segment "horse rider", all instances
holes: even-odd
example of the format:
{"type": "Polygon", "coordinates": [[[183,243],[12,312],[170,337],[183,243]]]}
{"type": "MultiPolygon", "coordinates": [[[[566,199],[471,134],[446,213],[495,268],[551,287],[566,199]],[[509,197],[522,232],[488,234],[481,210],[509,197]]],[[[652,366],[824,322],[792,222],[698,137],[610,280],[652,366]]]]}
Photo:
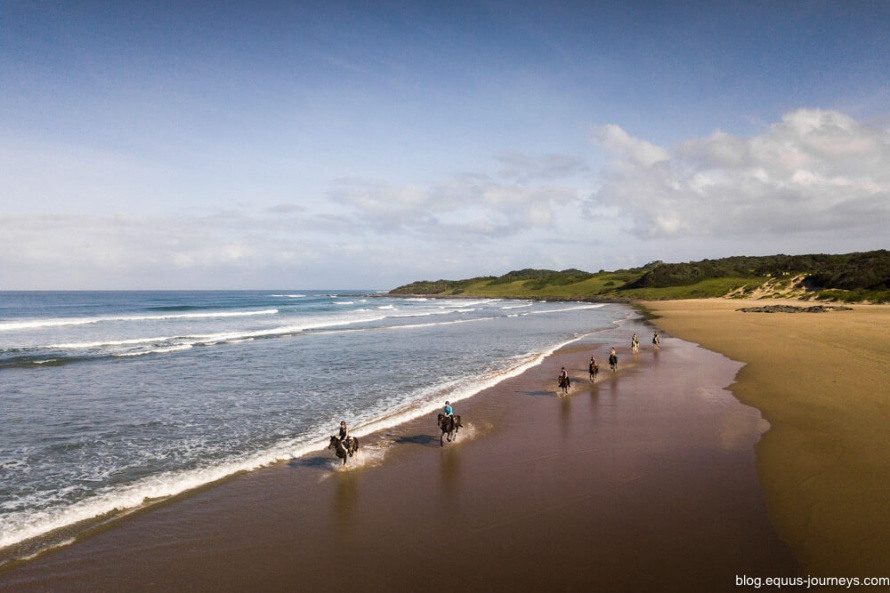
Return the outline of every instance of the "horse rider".
{"type": "Polygon", "coordinates": [[[595,372],[598,368],[597,363],[594,357],[592,355],[590,360],[589,367],[589,372],[592,376],[595,372]]]}
{"type": "Polygon", "coordinates": [[[652,343],[655,345],[656,349],[659,345],[660,341],[659,336],[657,332],[655,332],[653,338],[652,343]]]}
{"type": "Polygon", "coordinates": [[[444,410],[444,414],[453,420],[454,419],[454,415],[452,405],[451,407],[450,401],[446,401],[445,404],[444,410]]]}
{"type": "Polygon", "coordinates": [[[348,429],[345,421],[341,421],[339,429],[338,438],[340,442],[348,451],[350,438],[348,429]]]}
{"type": "Polygon", "coordinates": [[[609,361],[611,370],[616,372],[618,365],[618,361],[616,349],[613,346],[610,350],[609,361]]]}
{"type": "Polygon", "coordinates": [[[562,367],[559,377],[559,383],[562,384],[568,385],[568,375],[566,370],[565,367],[562,367]]]}
{"type": "Polygon", "coordinates": [[[638,338],[636,334],[634,334],[632,338],[632,351],[634,352],[638,352],[639,350],[639,342],[638,338]]]}

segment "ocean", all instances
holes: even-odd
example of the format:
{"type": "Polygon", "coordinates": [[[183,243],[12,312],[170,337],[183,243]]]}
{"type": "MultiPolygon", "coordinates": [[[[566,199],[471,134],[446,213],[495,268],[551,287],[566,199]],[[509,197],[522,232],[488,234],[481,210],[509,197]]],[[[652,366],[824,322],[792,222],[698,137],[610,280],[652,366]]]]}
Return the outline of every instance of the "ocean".
{"type": "Polygon", "coordinates": [[[112,292],[0,292],[0,550],[94,519],[182,493],[237,473],[304,456],[324,447],[343,419],[356,437],[435,412],[449,399],[460,414],[460,401],[536,364],[554,350],[578,340],[606,343],[613,328],[633,313],[625,306],[610,304],[484,299],[393,298],[364,291],[276,291],[112,292]]]}

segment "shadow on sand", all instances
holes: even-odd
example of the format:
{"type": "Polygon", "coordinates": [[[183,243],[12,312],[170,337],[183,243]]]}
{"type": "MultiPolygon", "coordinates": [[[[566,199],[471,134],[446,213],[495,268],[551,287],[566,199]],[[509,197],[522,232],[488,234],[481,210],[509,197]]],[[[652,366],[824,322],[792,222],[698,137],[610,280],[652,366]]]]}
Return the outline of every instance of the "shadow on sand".
{"type": "Polygon", "coordinates": [[[394,441],[397,444],[408,444],[424,446],[430,446],[434,445],[438,446],[438,440],[439,439],[427,434],[422,435],[400,436],[395,438],[394,441]]]}
{"type": "Polygon", "coordinates": [[[558,394],[554,391],[516,391],[515,393],[522,395],[536,397],[554,397],[558,394]]]}
{"type": "Polygon", "coordinates": [[[330,470],[333,461],[339,461],[336,456],[326,457],[316,456],[314,457],[293,458],[288,462],[288,466],[292,468],[305,468],[330,470]]]}

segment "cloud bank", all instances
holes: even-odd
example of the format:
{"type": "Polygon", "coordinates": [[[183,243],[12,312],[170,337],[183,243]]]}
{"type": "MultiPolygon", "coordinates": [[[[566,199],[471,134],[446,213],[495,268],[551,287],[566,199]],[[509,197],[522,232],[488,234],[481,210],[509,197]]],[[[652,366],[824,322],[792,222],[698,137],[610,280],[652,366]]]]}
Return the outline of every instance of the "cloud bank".
{"type": "Polygon", "coordinates": [[[639,238],[662,239],[690,237],[722,237],[769,236],[773,238],[805,232],[821,232],[835,236],[850,236],[878,225],[890,226],[890,122],[861,123],[839,111],[800,109],[789,113],[758,136],[740,137],[717,131],[705,138],[691,139],[669,149],[635,138],[614,124],[594,130],[594,141],[613,158],[600,177],[600,186],[588,202],[588,210],[607,208],[618,210],[629,223],[629,231],[639,238]]]}
{"type": "Polygon", "coordinates": [[[424,185],[400,184],[385,180],[358,178],[334,179],[326,195],[260,207],[250,204],[190,207],[150,214],[89,213],[60,210],[53,213],[0,211],[0,288],[21,287],[41,289],[56,287],[87,288],[176,288],[200,285],[219,287],[282,284],[305,286],[389,286],[434,272],[441,273],[478,264],[481,255],[497,269],[514,265],[510,258],[526,258],[521,249],[528,238],[552,228],[561,208],[572,203],[576,209],[584,198],[583,179],[589,172],[583,158],[555,154],[535,156],[513,153],[496,158],[489,171],[458,174],[424,185]]]}
{"type": "Polygon", "coordinates": [[[339,208],[341,221],[350,228],[385,234],[404,232],[428,239],[452,241],[462,238],[469,240],[488,240],[546,228],[553,224],[556,212],[561,206],[580,201],[583,193],[569,181],[588,171],[583,159],[567,155],[545,155],[536,157],[512,152],[497,158],[498,171],[491,173],[463,173],[425,187],[396,185],[376,180],[362,179],[341,179],[327,198],[339,208]]]}
{"type": "MultiPolygon", "coordinates": [[[[100,195],[96,212],[84,207],[91,199],[89,191],[69,206],[44,204],[38,199],[0,208],[0,288],[155,288],[292,286],[317,287],[386,287],[422,278],[465,277],[527,267],[610,269],[638,265],[656,258],[675,261],[745,254],[840,252],[885,248],[890,219],[890,119],[865,123],[837,111],[799,109],[752,137],[719,132],[666,147],[633,136],[616,124],[596,128],[593,140],[609,158],[598,175],[591,170],[592,154],[505,152],[472,170],[411,184],[399,179],[356,177],[331,179],[323,189],[276,194],[258,205],[248,198],[264,192],[256,187],[243,201],[194,204],[186,202],[178,208],[135,208],[100,195]]],[[[108,197],[128,184],[110,183],[108,197]]]]}

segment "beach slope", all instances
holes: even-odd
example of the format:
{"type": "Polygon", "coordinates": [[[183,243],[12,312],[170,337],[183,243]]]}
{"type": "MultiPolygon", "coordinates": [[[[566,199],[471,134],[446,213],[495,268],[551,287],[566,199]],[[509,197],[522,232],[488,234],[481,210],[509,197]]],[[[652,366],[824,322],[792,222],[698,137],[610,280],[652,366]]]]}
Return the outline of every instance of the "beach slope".
{"type": "MultiPolygon", "coordinates": [[[[854,305],[853,310],[816,313],[774,313],[740,312],[742,307],[763,306],[765,301],[715,300],[659,301],[641,303],[658,317],[654,323],[671,334],[745,363],[731,390],[743,403],[759,408],[772,427],[756,446],[758,474],[765,490],[771,518],[808,573],[829,576],[888,576],[890,572],[890,512],[886,503],[890,494],[890,449],[886,446],[890,415],[890,305],[854,305]]],[[[809,308],[813,303],[786,302],[781,303],[809,308]]]]}

